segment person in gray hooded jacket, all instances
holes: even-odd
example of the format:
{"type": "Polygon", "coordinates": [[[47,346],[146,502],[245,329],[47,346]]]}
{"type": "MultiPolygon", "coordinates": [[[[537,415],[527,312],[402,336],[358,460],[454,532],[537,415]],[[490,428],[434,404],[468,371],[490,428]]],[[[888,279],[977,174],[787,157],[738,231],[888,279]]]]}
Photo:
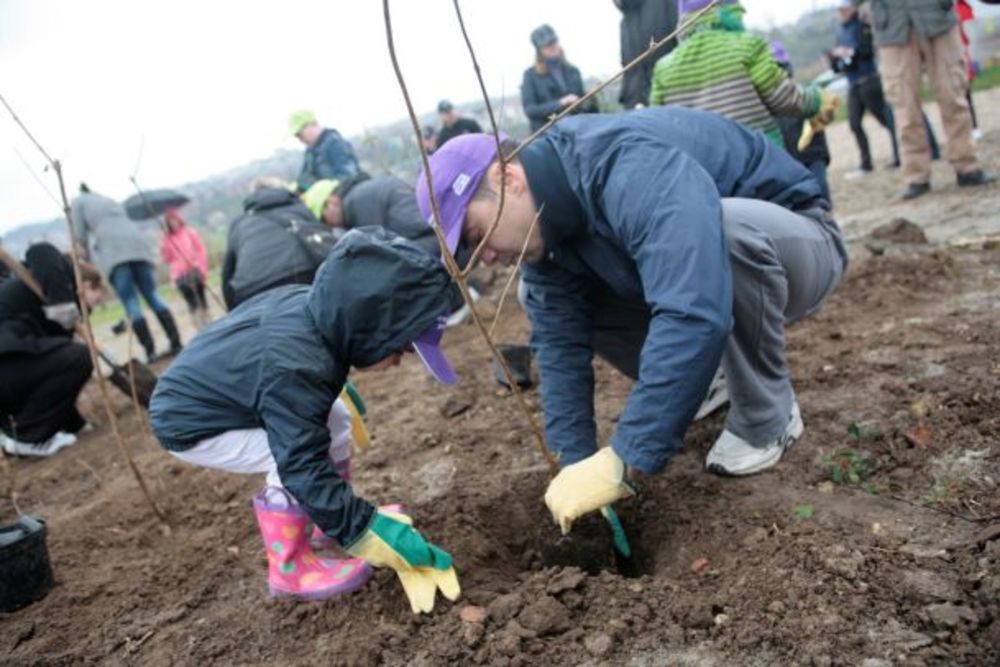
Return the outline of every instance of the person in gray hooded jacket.
{"type": "Polygon", "coordinates": [[[72,216],[75,235],[85,258],[91,259],[108,279],[122,303],[137,338],[144,349],[148,360],[152,361],[157,359],[155,342],[143,314],[139,300],[139,294],[153,311],[168,337],[170,345],[169,354],[176,354],[182,347],[181,338],[171,311],[158,294],[154,272],[155,253],[135,221],[130,220],[119,203],[105,196],[91,192],[87,184],[81,183],[79,196],[72,201],[72,216]]]}

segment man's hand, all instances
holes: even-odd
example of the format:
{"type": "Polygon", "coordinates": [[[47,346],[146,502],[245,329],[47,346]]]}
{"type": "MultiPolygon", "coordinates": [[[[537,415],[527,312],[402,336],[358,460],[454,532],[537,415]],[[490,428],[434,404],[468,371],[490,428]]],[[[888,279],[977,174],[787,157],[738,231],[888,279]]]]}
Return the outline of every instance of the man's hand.
{"type": "Polygon", "coordinates": [[[586,459],[566,467],[551,481],[545,496],[545,503],[552,513],[554,521],[559,524],[563,534],[567,534],[574,520],[587,513],[595,511],[620,499],[634,495],[634,489],[625,479],[625,464],[610,447],[606,447],[586,459]]]}
{"type": "Polygon", "coordinates": [[[578,101],[581,98],[575,94],[567,94],[559,99],[559,102],[562,107],[566,107],[578,101]]]}
{"type": "Polygon", "coordinates": [[[406,515],[382,509],[377,511],[367,529],[346,551],[353,556],[364,559],[374,567],[388,567],[395,570],[414,613],[433,611],[437,589],[449,600],[455,601],[461,592],[450,554],[428,542],[412,526],[412,520],[406,515]]]}

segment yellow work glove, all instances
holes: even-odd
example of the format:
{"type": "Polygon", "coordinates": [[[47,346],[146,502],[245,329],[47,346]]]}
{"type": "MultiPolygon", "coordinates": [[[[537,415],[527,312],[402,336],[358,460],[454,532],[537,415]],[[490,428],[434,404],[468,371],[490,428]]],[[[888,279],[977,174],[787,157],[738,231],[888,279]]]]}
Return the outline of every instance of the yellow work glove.
{"type": "Polygon", "coordinates": [[[407,515],[382,509],[376,512],[366,530],[359,539],[345,550],[352,556],[363,559],[375,567],[388,567],[395,570],[414,613],[431,612],[434,608],[436,593],[439,589],[447,599],[454,601],[460,596],[461,590],[450,554],[425,540],[412,526],[412,520],[407,515]]]}
{"type": "Polygon", "coordinates": [[[552,513],[554,521],[560,525],[563,534],[567,534],[574,520],[587,513],[595,511],[620,499],[634,495],[635,491],[624,478],[625,472],[625,464],[610,447],[606,447],[586,459],[566,467],[551,481],[545,495],[545,503],[552,513]]]}
{"type": "Polygon", "coordinates": [[[807,121],[803,126],[803,130],[797,144],[798,151],[802,152],[810,145],[816,133],[823,131],[834,119],[841,102],[840,97],[830,91],[824,89],[820,90],[820,109],[818,113],[807,121]]]}
{"type": "Polygon", "coordinates": [[[351,418],[351,430],[352,440],[355,446],[360,452],[369,449],[371,445],[371,438],[363,419],[352,397],[348,391],[345,389],[341,392],[340,397],[350,414],[351,418]]]}

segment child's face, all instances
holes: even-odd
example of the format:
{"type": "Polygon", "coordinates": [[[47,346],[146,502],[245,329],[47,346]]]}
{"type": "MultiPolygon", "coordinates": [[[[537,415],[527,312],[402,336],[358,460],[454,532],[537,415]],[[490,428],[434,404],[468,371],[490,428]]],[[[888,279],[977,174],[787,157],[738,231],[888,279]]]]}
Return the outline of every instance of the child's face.
{"type": "Polygon", "coordinates": [[[339,196],[335,195],[331,195],[326,201],[322,213],[323,220],[328,226],[337,228],[345,226],[341,200],[339,196]]]}

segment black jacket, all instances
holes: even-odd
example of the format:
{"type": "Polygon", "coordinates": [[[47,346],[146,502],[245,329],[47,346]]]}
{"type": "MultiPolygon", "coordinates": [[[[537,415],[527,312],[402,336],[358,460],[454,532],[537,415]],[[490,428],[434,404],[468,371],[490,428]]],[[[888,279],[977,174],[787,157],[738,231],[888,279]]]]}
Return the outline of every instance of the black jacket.
{"type": "Polygon", "coordinates": [[[283,285],[311,283],[316,269],[315,262],[298,237],[287,228],[292,221],[301,226],[314,226],[318,229],[326,229],[295,194],[283,189],[265,188],[253,193],[244,200],[244,215],[233,221],[228,232],[226,252],[222,272],[222,286],[224,299],[229,310],[261,292],[283,285]]]}
{"type": "Polygon", "coordinates": [[[413,187],[408,183],[394,176],[384,175],[361,179],[341,190],[342,208],[347,229],[374,226],[381,227],[412,241],[427,252],[437,257],[440,253],[437,239],[432,227],[423,219],[416,201],[413,187]]]}
{"type": "MultiPolygon", "coordinates": [[[[561,86],[551,72],[541,73],[539,65],[533,66],[524,71],[521,89],[521,100],[524,111],[529,120],[532,133],[543,126],[551,116],[560,112],[563,107],[559,103],[559,99],[568,94],[575,94],[582,97],[585,93],[582,76],[578,68],[564,61],[562,67],[566,86],[561,86]]],[[[596,103],[592,101],[579,109],[574,113],[597,112],[596,103]]]]}
{"type": "Polygon", "coordinates": [[[460,116],[452,126],[442,126],[437,135],[436,150],[442,146],[449,140],[457,136],[470,133],[481,133],[482,130],[479,124],[473,119],[460,116]]]}
{"type": "MultiPolygon", "coordinates": [[[[42,301],[18,277],[13,277],[0,284],[0,356],[11,353],[39,355],[71,342],[72,333],[45,317],[42,301]]],[[[31,246],[26,253],[25,266],[34,277],[46,295],[49,304],[77,302],[74,275],[71,263],[50,243],[39,243],[31,246]]]]}
{"type": "MultiPolygon", "coordinates": [[[[621,53],[621,63],[623,67],[649,48],[651,41],[658,41],[673,31],[677,23],[677,3],[665,0],[613,0],[622,14],[620,29],[621,53]]],[[[670,52],[676,44],[676,40],[671,40],[623,76],[619,100],[625,109],[633,109],[637,104],[648,105],[653,67],[660,58],[670,52]]]]}
{"type": "Polygon", "coordinates": [[[265,428],[282,483],[321,529],[347,546],[363,532],[374,509],[340,478],[329,459],[328,414],[345,383],[350,368],[370,366],[409,344],[441,315],[461,305],[460,295],[439,261],[404,240],[381,230],[354,230],[344,236],[321,267],[312,286],[286,286],[258,296],[202,330],[187,346],[157,383],[149,411],[152,428],[164,449],[182,451],[228,430],[265,428]]]}

